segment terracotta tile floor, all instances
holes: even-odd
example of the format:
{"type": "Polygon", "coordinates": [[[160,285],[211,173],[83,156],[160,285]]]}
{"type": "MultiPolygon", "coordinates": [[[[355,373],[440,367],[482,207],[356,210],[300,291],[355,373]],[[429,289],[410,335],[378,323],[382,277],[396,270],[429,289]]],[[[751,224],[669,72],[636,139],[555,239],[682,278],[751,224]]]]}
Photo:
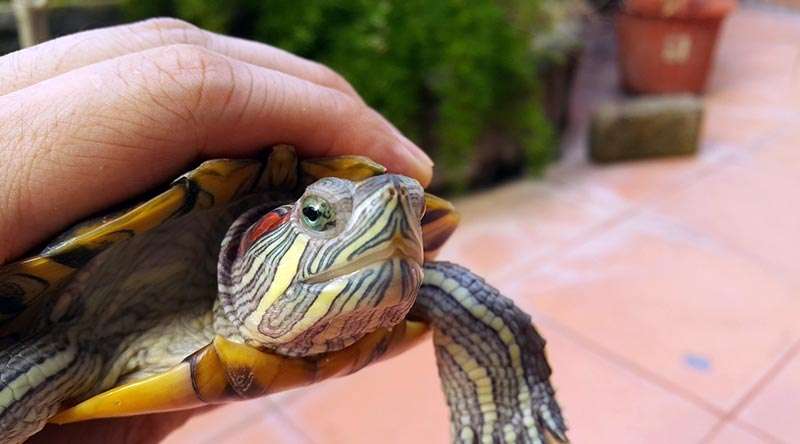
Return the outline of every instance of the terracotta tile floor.
{"type": "MultiPolygon", "coordinates": [[[[745,8],[735,14],[726,25],[706,100],[707,113],[701,153],[698,157],[631,163],[598,168],[584,160],[586,118],[592,106],[615,95],[613,48],[604,37],[593,40],[578,76],[572,129],[565,139],[563,159],[542,179],[514,183],[458,201],[464,223],[441,256],[467,265],[482,274],[529,311],[547,339],[557,389],[571,428],[570,437],[576,443],[747,443],[800,442],[800,130],[800,16],[745,8]]],[[[431,345],[427,343],[402,356],[352,376],[269,398],[231,405],[195,417],[166,441],[171,444],[262,442],[281,443],[444,443],[449,433],[447,413],[439,387],[431,345]]]]}

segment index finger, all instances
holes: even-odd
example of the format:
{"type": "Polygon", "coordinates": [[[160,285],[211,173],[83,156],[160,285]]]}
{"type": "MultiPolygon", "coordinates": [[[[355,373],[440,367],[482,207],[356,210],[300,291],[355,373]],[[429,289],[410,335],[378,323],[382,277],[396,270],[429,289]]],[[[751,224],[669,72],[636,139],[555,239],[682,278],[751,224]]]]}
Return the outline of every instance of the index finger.
{"type": "Polygon", "coordinates": [[[10,94],[0,97],[0,148],[0,191],[0,262],[27,249],[71,223],[171,178],[198,158],[252,156],[260,147],[277,143],[293,144],[307,156],[364,154],[394,170],[417,178],[424,184],[430,180],[431,166],[413,155],[409,143],[376,112],[343,93],[286,74],[231,59],[199,47],[175,45],[124,56],[70,72],[10,94]]]}
{"type": "Polygon", "coordinates": [[[72,70],[121,56],[159,47],[181,44],[195,45],[247,63],[275,70],[338,90],[358,100],[362,99],[344,78],[328,67],[269,45],[213,33],[177,19],[157,18],[131,24],[90,30],[57,38],[16,52],[0,58],[0,95],[7,94],[72,70]]]}

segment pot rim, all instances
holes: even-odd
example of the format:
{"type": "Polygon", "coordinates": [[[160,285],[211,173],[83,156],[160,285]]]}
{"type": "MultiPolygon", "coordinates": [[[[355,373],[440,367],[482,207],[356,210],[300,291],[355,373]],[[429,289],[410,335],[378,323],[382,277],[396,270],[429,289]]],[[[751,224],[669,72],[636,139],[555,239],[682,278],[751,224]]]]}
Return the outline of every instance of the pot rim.
{"type": "Polygon", "coordinates": [[[675,19],[701,20],[705,19],[718,20],[722,19],[736,9],[738,2],[734,0],[638,0],[626,0],[618,12],[630,15],[653,19],[662,19],[666,20],[675,19]]]}

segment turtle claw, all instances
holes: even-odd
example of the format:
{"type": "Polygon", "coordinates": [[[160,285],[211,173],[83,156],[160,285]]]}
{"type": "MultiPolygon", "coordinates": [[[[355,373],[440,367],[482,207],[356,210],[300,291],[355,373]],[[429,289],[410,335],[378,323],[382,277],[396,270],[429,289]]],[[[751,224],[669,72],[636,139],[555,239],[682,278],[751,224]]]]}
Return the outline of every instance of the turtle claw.
{"type": "Polygon", "coordinates": [[[540,430],[546,429],[557,441],[568,444],[569,440],[566,435],[567,427],[558,405],[552,394],[548,394],[545,400],[538,408],[538,414],[541,421],[539,425],[540,430]]]}

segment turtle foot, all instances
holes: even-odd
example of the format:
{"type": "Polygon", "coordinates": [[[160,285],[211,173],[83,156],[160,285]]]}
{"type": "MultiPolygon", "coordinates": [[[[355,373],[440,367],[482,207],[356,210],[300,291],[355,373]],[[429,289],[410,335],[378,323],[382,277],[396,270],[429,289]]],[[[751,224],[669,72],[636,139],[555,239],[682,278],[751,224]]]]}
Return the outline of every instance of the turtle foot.
{"type": "Polygon", "coordinates": [[[552,387],[549,381],[551,370],[545,354],[545,342],[532,325],[530,316],[478,276],[460,266],[444,262],[427,262],[424,267],[424,280],[411,315],[430,322],[434,332],[434,343],[442,386],[450,408],[453,440],[458,443],[545,443],[553,440],[566,442],[566,427],[552,387]]]}

